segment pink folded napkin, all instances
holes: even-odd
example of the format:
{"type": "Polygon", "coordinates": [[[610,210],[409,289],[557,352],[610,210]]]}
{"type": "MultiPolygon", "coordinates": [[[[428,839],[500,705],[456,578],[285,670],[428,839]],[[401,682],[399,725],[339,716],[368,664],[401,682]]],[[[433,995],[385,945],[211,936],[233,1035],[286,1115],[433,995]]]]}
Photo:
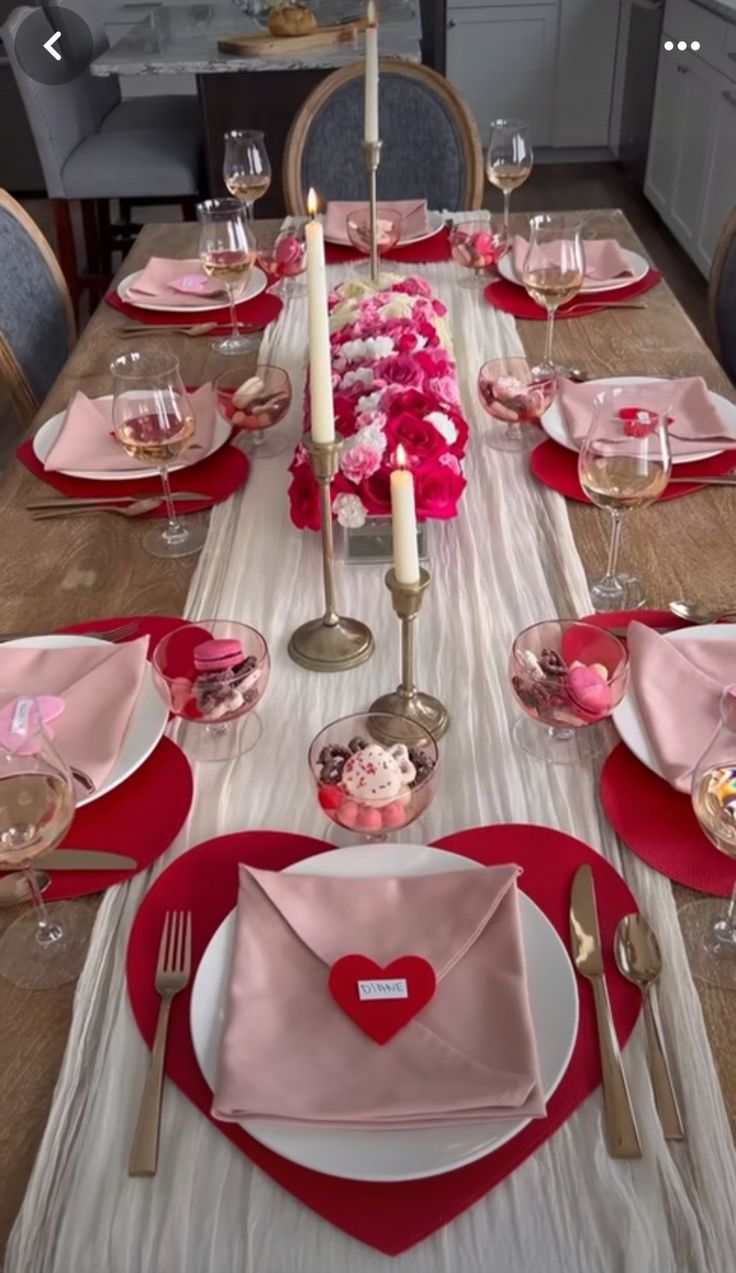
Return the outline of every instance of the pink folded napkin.
{"type": "MultiPolygon", "coordinates": [[[[395,210],[402,215],[401,241],[409,241],[429,233],[429,224],[426,200],[397,200],[397,201],[378,203],[378,215],[380,219],[382,209],[395,210]]],[[[344,201],[332,201],[327,203],[324,224],[324,236],[333,243],[350,244],[346,226],[346,216],[355,209],[368,207],[367,203],[344,201]]]]}
{"type": "Polygon", "coordinates": [[[635,622],[629,626],[628,639],[632,683],[641,718],[663,776],[678,790],[689,793],[694,768],[721,730],[720,703],[724,689],[736,680],[736,645],[732,639],[707,640],[694,636],[671,641],[645,625],[635,622]]]}
{"type": "Polygon", "coordinates": [[[64,701],[64,711],[48,725],[54,746],[68,764],[83,771],[99,789],[117,762],[140,691],[145,672],[148,637],[125,643],[49,649],[0,646],[0,688],[19,695],[57,696],[64,701]]]}
{"type": "MultiPolygon", "coordinates": [[[[637,403],[638,386],[634,384],[623,386],[621,408],[645,405],[647,409],[666,414],[669,418],[668,433],[672,456],[697,456],[704,452],[736,446],[736,437],[728,431],[704,381],[700,376],[682,379],[641,382],[646,396],[646,403],[637,403]]],[[[582,384],[561,378],[558,383],[558,403],[571,439],[577,448],[582,444],[592,424],[595,398],[605,386],[593,381],[582,384]]]]}
{"type": "Polygon", "coordinates": [[[498,1121],[545,1114],[526,984],[516,884],[516,865],[427,876],[363,879],[274,873],[241,865],[237,920],[226,1015],[212,1115],[227,1122],[255,1118],[338,1127],[398,1128],[498,1121]],[[430,962],[438,981],[435,996],[384,1046],[367,1036],[333,999],[327,983],[332,964],[350,954],[364,954],[383,968],[401,956],[414,955],[430,962]]]}
{"type": "MultiPolygon", "coordinates": [[[[585,275],[583,287],[598,284],[634,274],[622,249],[616,240],[584,240],[585,275]]],[[[512,248],[513,267],[517,277],[521,277],[529,246],[527,239],[522,236],[515,236],[512,248]]],[[[549,261],[551,265],[559,263],[559,257],[555,250],[555,245],[551,242],[548,246],[549,261]]]]}
{"type": "Polygon", "coordinates": [[[181,260],[151,257],[137,282],[128,290],[128,299],[135,304],[135,300],[158,301],[184,308],[201,306],[205,301],[222,298],[224,303],[227,298],[227,290],[222,283],[207,277],[198,258],[181,260]]]}
{"type": "MultiPolygon", "coordinates": [[[[113,471],[129,471],[133,473],[142,469],[150,469],[151,465],[128,456],[114,435],[112,419],[112,397],[90,399],[79,390],[70,402],[60,431],[44,463],[45,470],[50,472],[75,470],[80,472],[113,471]]],[[[194,413],[195,429],[193,442],[182,456],[182,463],[196,464],[207,452],[212,444],[215,421],[215,400],[211,385],[206,384],[188,395],[194,413]]]]}

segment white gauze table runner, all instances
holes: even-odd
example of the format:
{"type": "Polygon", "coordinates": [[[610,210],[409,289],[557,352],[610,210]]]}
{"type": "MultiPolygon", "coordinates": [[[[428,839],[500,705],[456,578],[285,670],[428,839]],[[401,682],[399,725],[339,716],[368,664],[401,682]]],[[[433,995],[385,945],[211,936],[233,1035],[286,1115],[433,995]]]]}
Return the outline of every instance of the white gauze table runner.
{"type": "MultiPolygon", "coordinates": [[[[5,1273],[379,1273],[696,1273],[728,1268],[736,1257],[736,1163],[727,1118],[679,933],[669,883],[620,848],[599,807],[594,768],[543,767],[510,745],[509,728],[515,714],[506,671],[513,635],[534,620],[589,611],[587,589],[563,499],[532,481],[524,457],[493,452],[479,443],[486,422],[474,395],[477,369],[489,356],[522,352],[514,322],[460,287],[456,266],[416,266],[449,308],[465,412],[473,430],[465,463],[468,485],[457,522],[431,528],[431,583],[418,630],[419,683],[448,704],[453,724],[441,747],[442,776],[437,797],[422,825],[427,842],[463,827],[501,821],[536,822],[569,831],[602,852],[625,876],[660,936],[666,971],[661,1001],[687,1124],[687,1143],[669,1146],[663,1141],[648,1080],[641,1021],[624,1055],[646,1154],[640,1162],[612,1161],[605,1152],[598,1090],[539,1151],[481,1201],[421,1244],[392,1259],[344,1235],[284,1192],[218,1133],[171,1083],[165,1085],[160,1162],[155,1179],[128,1179],[127,1159],[148,1057],[128,1006],[123,966],[130,927],[147,887],[173,858],[202,839],[244,828],[278,828],[321,836],[328,826],[316,802],[306,766],[306,747],[321,725],[345,713],[363,708],[398,681],[398,630],[379,567],[337,566],[338,601],[342,612],[369,621],[376,639],[376,655],[361,668],[338,676],[308,673],[289,661],[285,648],[293,627],[321,612],[320,538],[290,525],[286,495],[289,454],[255,464],[247,490],[213,511],[210,531],[185,612],[193,619],[223,617],[247,621],[268,635],[273,659],[273,676],[261,709],[265,730],[257,750],[227,765],[198,765],[194,809],[179,840],[151,871],[107,893],[99,912],[86,967],[79,984],[69,1044],[37,1162],[10,1242],[5,1273]]],[[[287,425],[294,443],[299,438],[307,331],[305,300],[290,302],[269,335],[263,358],[289,369],[294,381],[293,407],[287,425]]],[[[332,266],[331,285],[349,272],[332,266]]]]}

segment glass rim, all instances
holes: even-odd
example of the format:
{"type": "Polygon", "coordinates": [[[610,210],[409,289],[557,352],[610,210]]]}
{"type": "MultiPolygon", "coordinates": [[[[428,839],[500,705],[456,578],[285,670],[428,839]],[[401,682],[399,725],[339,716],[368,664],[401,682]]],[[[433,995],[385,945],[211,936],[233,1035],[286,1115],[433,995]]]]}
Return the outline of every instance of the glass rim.
{"type": "MultiPolygon", "coordinates": [[[[400,221],[405,220],[405,215],[396,208],[389,204],[381,204],[377,209],[377,219],[380,219],[380,211],[390,214],[400,221]]],[[[370,218],[370,208],[359,205],[345,213],[346,222],[352,217],[360,216],[362,218],[370,218]]]]}
{"type": "Polygon", "coordinates": [[[530,215],[528,219],[530,228],[535,228],[542,227],[545,222],[552,227],[558,222],[570,229],[577,229],[582,231],[584,223],[583,218],[573,213],[561,211],[557,212],[541,212],[530,215]]]}
{"type": "Polygon", "coordinates": [[[165,376],[181,372],[179,356],[162,347],[154,350],[135,350],[116,355],[109,365],[110,374],[119,379],[132,380],[165,376]]]}
{"type": "Polygon", "coordinates": [[[224,132],[224,140],[263,139],[265,134],[262,130],[250,129],[231,129],[224,132]]]}
{"type": "Polygon", "coordinates": [[[499,117],[490,121],[489,128],[492,130],[496,128],[509,128],[511,127],[528,130],[529,128],[529,122],[518,117],[499,117]]]}
{"type": "MultiPolygon", "coordinates": [[[[528,360],[525,355],[509,355],[508,357],[500,356],[486,360],[480,367],[478,373],[478,383],[486,369],[494,365],[501,365],[505,366],[511,363],[525,363],[528,369],[530,378],[534,368],[530,365],[528,360]]],[[[551,372],[550,375],[535,380],[529,379],[526,387],[531,386],[543,386],[557,381],[558,377],[556,373],[551,372]]]]}
{"type": "MultiPolygon", "coordinates": [[[[195,627],[205,629],[211,628],[218,624],[226,623],[256,638],[262,650],[259,655],[249,655],[243,652],[243,659],[250,657],[256,657],[256,669],[263,668],[269,657],[269,648],[266,639],[260,631],[250,625],[234,620],[210,619],[202,619],[183,623],[178,627],[169,632],[158,642],[151,658],[152,665],[156,671],[168,685],[179,679],[179,676],[174,676],[166,672],[160,664],[159,656],[160,650],[165,652],[171,639],[183,632],[195,627]]],[[[222,679],[227,682],[234,678],[230,670],[225,669],[222,674],[222,679]]],[[[208,639],[219,639],[211,635],[208,639]]]]}
{"type": "MultiPolygon", "coordinates": [[[[435,764],[423,780],[411,789],[418,792],[436,774],[440,758],[438,743],[431,731],[424,726],[419,725],[408,717],[386,712],[374,712],[369,710],[361,713],[349,713],[330,722],[319,730],[310,743],[307,750],[307,759],[310,770],[318,785],[322,785],[315,771],[315,766],[313,758],[317,744],[325,732],[350,721],[367,721],[374,718],[378,720],[401,721],[414,727],[424,736],[425,744],[432,746],[435,764]]],[[[422,742],[402,744],[408,746],[421,746],[422,742]]],[[[386,746],[377,739],[374,739],[379,745],[386,746]]]]}
{"type": "Polygon", "coordinates": [[[218,217],[229,217],[236,213],[241,218],[245,216],[244,204],[241,200],[230,197],[231,196],[203,200],[196,205],[197,217],[201,220],[205,217],[213,218],[218,217]]]}
{"type": "Polygon", "coordinates": [[[511,655],[515,660],[518,655],[518,647],[522,639],[539,627],[555,624],[563,628],[580,627],[599,637],[604,636],[619,649],[622,657],[622,662],[611,676],[612,681],[616,679],[628,669],[630,658],[628,650],[621,639],[615,635],[606,628],[582,619],[572,618],[551,618],[536,621],[520,631],[514,639],[511,648],[511,655]]]}
{"type": "MultiPolygon", "coordinates": [[[[248,372],[246,372],[246,379],[251,379],[257,377],[260,372],[278,372],[282,376],[290,383],[291,379],[287,370],[275,364],[269,363],[258,363],[255,368],[248,368],[248,372]]],[[[245,368],[246,363],[240,363],[236,366],[223,368],[214,379],[212,383],[216,390],[219,386],[221,381],[226,377],[241,371],[245,368]]]]}

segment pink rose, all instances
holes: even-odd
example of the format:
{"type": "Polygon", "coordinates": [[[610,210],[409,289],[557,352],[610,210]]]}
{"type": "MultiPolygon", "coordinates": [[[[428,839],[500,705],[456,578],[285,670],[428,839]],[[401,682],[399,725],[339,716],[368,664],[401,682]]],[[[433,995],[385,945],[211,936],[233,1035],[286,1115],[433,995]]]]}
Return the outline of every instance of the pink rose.
{"type": "Polygon", "coordinates": [[[415,358],[399,354],[379,361],[375,366],[375,374],[389,384],[394,384],[406,387],[421,388],[424,380],[424,375],[415,358]]]}
{"type": "Polygon", "coordinates": [[[431,297],[431,288],[427,282],[422,278],[415,276],[411,276],[404,279],[399,283],[393,284],[391,290],[394,292],[417,296],[431,297]]]}
{"type": "Polygon", "coordinates": [[[452,375],[437,375],[429,378],[427,382],[427,390],[445,403],[460,406],[460,396],[456,378],[452,375]]]}
{"type": "Polygon", "coordinates": [[[360,484],[367,478],[373,475],[381,466],[381,456],[372,448],[359,444],[345,451],[341,458],[340,467],[342,471],[349,480],[356,484],[360,484]]]}
{"type": "Polygon", "coordinates": [[[415,490],[417,513],[420,518],[428,518],[440,520],[453,519],[457,514],[457,505],[467,483],[461,473],[454,472],[451,466],[438,464],[433,468],[417,473],[415,490]]]}

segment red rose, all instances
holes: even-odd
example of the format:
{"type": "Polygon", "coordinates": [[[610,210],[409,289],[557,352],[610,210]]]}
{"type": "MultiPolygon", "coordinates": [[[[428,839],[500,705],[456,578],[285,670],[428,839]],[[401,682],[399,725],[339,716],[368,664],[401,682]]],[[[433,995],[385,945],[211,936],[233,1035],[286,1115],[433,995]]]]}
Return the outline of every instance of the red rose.
{"type": "Polygon", "coordinates": [[[380,515],[390,511],[391,506],[390,485],[390,477],[391,469],[382,466],[376,473],[365,479],[359,488],[359,493],[369,515],[380,515]]]}
{"type": "Polygon", "coordinates": [[[439,463],[430,469],[417,474],[415,490],[417,513],[421,519],[427,518],[440,520],[453,519],[457,514],[457,504],[462,495],[466,485],[464,477],[450,466],[439,463]]]}
{"type": "Polygon", "coordinates": [[[388,445],[387,450],[391,455],[400,443],[404,447],[408,455],[412,469],[419,470],[434,465],[440,455],[446,451],[447,447],[444,439],[431,422],[425,421],[409,412],[402,412],[389,419],[386,430],[388,445]]]}
{"type": "Polygon", "coordinates": [[[437,402],[435,398],[420,390],[412,388],[406,389],[400,389],[396,386],[392,386],[388,398],[388,410],[390,415],[397,415],[405,411],[417,416],[421,417],[437,407],[437,402]]]}
{"type": "Polygon", "coordinates": [[[318,531],[320,527],[319,486],[308,463],[302,463],[292,468],[292,480],[288,492],[292,522],[301,530],[308,529],[318,531]]]}

